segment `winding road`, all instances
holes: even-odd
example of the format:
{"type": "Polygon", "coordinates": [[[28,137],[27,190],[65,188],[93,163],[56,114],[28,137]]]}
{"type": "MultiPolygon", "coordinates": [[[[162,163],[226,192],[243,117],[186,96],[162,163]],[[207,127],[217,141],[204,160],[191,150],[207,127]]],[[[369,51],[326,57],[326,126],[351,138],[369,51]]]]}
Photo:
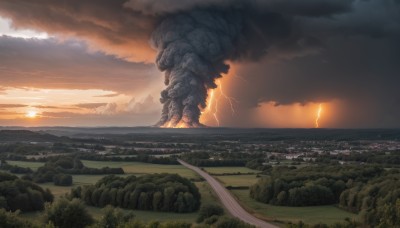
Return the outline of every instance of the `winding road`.
{"type": "Polygon", "coordinates": [[[257,227],[268,228],[279,228],[274,225],[257,218],[246,211],[240,205],[236,200],[225,187],[209,174],[197,167],[189,164],[179,159],[178,158],[178,162],[184,166],[194,171],[204,178],[210,185],[216,193],[225,207],[227,208],[231,215],[245,222],[253,225],[257,227]]]}

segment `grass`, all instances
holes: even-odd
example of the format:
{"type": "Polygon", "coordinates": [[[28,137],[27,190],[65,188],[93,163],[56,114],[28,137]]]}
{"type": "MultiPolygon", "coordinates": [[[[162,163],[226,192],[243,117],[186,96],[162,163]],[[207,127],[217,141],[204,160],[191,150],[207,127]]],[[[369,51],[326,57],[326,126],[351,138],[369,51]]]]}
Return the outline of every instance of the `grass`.
{"type": "Polygon", "coordinates": [[[196,173],[188,169],[181,165],[163,165],[146,163],[136,162],[112,162],[96,161],[92,161],[82,160],[83,164],[88,167],[95,168],[101,168],[107,166],[111,168],[122,167],[126,174],[141,174],[164,173],[169,173],[178,174],[184,177],[193,179],[197,179],[200,177],[196,173]]]}
{"type": "Polygon", "coordinates": [[[204,167],[203,169],[209,173],[212,174],[216,174],[233,173],[258,173],[259,171],[247,168],[248,167],[204,167]]]}
{"type": "MultiPolygon", "coordinates": [[[[193,222],[195,221],[198,215],[197,213],[183,213],[179,214],[175,213],[159,212],[147,211],[133,210],[129,210],[123,209],[126,211],[134,212],[132,213],[135,215],[135,219],[146,222],[153,221],[176,221],[193,222]]],[[[101,218],[103,211],[102,213],[102,208],[100,208],[88,206],[87,208],[90,214],[97,220],[101,218]]]]}
{"type": "Polygon", "coordinates": [[[317,224],[319,223],[332,224],[336,222],[343,222],[345,218],[348,218],[357,220],[358,218],[356,214],[353,214],[340,209],[332,205],[324,206],[300,207],[293,207],[275,206],[262,203],[256,201],[249,196],[249,190],[232,190],[231,192],[239,199],[243,206],[253,212],[257,216],[267,218],[271,220],[277,220],[287,222],[295,222],[302,221],[308,224],[317,224]]]}
{"type": "Polygon", "coordinates": [[[254,184],[258,181],[259,177],[258,179],[255,174],[251,175],[231,175],[219,176],[215,176],[215,178],[219,180],[225,186],[239,187],[240,186],[250,186],[254,184]]]}
{"type": "Polygon", "coordinates": [[[37,162],[21,161],[7,161],[8,164],[12,165],[16,165],[21,167],[30,168],[35,171],[36,170],[40,167],[41,167],[45,164],[42,162],[37,162]]]}

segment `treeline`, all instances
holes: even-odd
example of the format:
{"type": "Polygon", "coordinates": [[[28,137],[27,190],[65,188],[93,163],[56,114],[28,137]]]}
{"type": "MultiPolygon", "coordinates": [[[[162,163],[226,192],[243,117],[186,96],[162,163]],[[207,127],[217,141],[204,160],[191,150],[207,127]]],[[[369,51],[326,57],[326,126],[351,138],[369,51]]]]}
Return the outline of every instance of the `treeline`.
{"type": "Polygon", "coordinates": [[[245,166],[248,168],[261,171],[271,171],[273,167],[270,165],[264,165],[265,159],[261,158],[257,158],[259,159],[254,159],[247,162],[245,166]]]}
{"type": "Polygon", "coordinates": [[[33,154],[37,154],[46,150],[47,150],[47,147],[45,145],[41,145],[25,143],[6,143],[4,144],[0,144],[0,154],[4,154],[8,153],[4,156],[8,156],[8,154],[12,155],[20,155],[33,154]]]}
{"type": "Polygon", "coordinates": [[[44,203],[53,201],[53,196],[48,189],[44,190],[39,186],[35,184],[30,181],[20,179],[13,175],[6,173],[0,172],[0,208],[13,211],[20,210],[24,212],[29,211],[44,210],[44,203]]]}
{"type": "Polygon", "coordinates": [[[350,183],[348,188],[340,195],[340,207],[341,207],[352,212],[360,213],[362,221],[366,224],[375,227],[400,227],[400,172],[397,170],[391,170],[378,177],[372,179],[366,183],[356,182],[350,183]]]}
{"type": "Polygon", "coordinates": [[[275,167],[271,172],[271,177],[259,180],[255,185],[251,186],[250,193],[251,197],[261,202],[277,205],[296,206],[324,205],[329,204],[338,203],[340,207],[349,211],[360,214],[361,222],[363,227],[400,227],[400,171],[397,169],[386,170],[378,166],[372,166],[368,165],[362,166],[339,166],[312,166],[296,169],[285,167],[275,167]]]}
{"type": "Polygon", "coordinates": [[[212,154],[208,152],[193,152],[191,153],[187,153],[183,154],[181,158],[187,162],[193,165],[203,167],[210,167],[233,166],[245,166],[247,162],[248,162],[250,158],[247,158],[248,154],[238,153],[224,153],[212,154]]]}
{"type": "Polygon", "coordinates": [[[384,151],[362,152],[364,153],[353,152],[348,155],[344,154],[339,154],[335,155],[325,154],[317,155],[316,162],[324,162],[326,163],[332,161],[332,160],[337,161],[342,161],[353,162],[373,164],[392,165],[400,165],[400,150],[395,150],[397,151],[389,151],[391,152],[384,151]]]}
{"type": "Polygon", "coordinates": [[[74,188],[71,192],[71,197],[80,198],[87,204],[93,206],[102,207],[109,205],[123,208],[158,211],[177,212],[182,213],[195,211],[199,208],[200,202],[200,195],[198,189],[191,181],[176,174],[152,174],[137,177],[133,175],[125,178],[112,175],[105,177],[98,181],[95,185],[85,186],[74,188]]]}
{"type": "Polygon", "coordinates": [[[25,179],[31,180],[37,183],[53,182],[55,185],[68,186],[72,185],[73,180],[71,175],[78,175],[82,174],[89,175],[119,174],[124,174],[123,168],[114,168],[104,167],[99,169],[95,168],[91,168],[85,167],[81,161],[77,158],[63,156],[61,157],[56,157],[48,158],[48,160],[43,167],[39,167],[36,172],[24,176],[24,180],[25,179]]]}
{"type": "Polygon", "coordinates": [[[70,139],[66,137],[58,137],[50,134],[34,132],[26,130],[0,130],[0,142],[20,142],[24,141],[29,142],[50,142],[67,141],[70,139]]]}
{"type": "Polygon", "coordinates": [[[274,168],[271,172],[271,176],[261,179],[254,185],[250,189],[250,196],[258,201],[275,205],[296,206],[329,205],[328,204],[338,203],[341,193],[349,187],[349,183],[354,182],[366,182],[372,178],[378,176],[384,171],[382,168],[374,166],[309,166],[299,169],[295,169],[291,167],[282,168],[274,168]]]}

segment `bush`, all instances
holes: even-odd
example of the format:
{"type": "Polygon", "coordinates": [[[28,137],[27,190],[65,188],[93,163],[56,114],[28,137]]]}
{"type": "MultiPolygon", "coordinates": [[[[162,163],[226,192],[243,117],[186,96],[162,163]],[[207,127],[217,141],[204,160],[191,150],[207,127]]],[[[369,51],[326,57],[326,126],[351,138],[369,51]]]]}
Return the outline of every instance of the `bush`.
{"type": "Polygon", "coordinates": [[[70,227],[79,228],[83,228],[93,223],[93,219],[82,202],[78,199],[74,199],[70,201],[64,198],[62,198],[52,204],[47,204],[45,211],[45,223],[51,222],[55,226],[59,228],[72,228],[70,227]]]}
{"type": "Polygon", "coordinates": [[[199,211],[199,215],[197,219],[197,222],[200,223],[204,221],[204,220],[213,216],[218,216],[223,215],[224,211],[223,208],[216,204],[205,204],[203,205],[202,205],[199,211]]]}
{"type": "Polygon", "coordinates": [[[71,186],[73,182],[72,176],[70,175],[62,174],[58,174],[53,177],[53,179],[54,185],[59,186],[71,186]]]}
{"type": "Polygon", "coordinates": [[[243,222],[235,218],[233,218],[223,217],[219,219],[219,220],[215,225],[216,228],[254,228],[256,227],[249,224],[243,222]]]}
{"type": "Polygon", "coordinates": [[[100,220],[98,224],[99,227],[112,228],[116,228],[119,226],[118,225],[126,223],[134,219],[134,215],[132,212],[126,213],[120,209],[119,208],[115,208],[111,206],[108,206],[103,209],[103,215],[100,220]]]}
{"type": "Polygon", "coordinates": [[[0,227],[9,228],[31,228],[38,227],[31,223],[18,217],[19,212],[7,212],[6,210],[2,209],[0,209],[0,227]]]}

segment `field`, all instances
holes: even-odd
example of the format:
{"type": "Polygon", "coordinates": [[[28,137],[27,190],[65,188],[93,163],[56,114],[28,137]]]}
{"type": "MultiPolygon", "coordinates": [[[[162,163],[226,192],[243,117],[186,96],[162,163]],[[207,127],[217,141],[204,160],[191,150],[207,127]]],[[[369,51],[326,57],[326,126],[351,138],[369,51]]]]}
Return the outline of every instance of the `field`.
{"type": "Polygon", "coordinates": [[[162,173],[169,173],[178,174],[182,176],[187,178],[198,179],[199,177],[197,174],[181,165],[162,165],[145,163],[135,162],[114,162],[94,161],[90,161],[82,160],[83,164],[88,167],[95,168],[101,168],[107,166],[111,168],[122,167],[126,174],[139,174],[162,173]]]}
{"type": "Polygon", "coordinates": [[[300,207],[294,207],[274,206],[258,202],[251,198],[250,198],[248,190],[232,190],[231,192],[238,198],[243,206],[250,211],[252,211],[255,215],[273,220],[276,220],[288,222],[289,221],[293,222],[302,221],[308,224],[316,224],[320,223],[331,224],[337,222],[343,222],[345,218],[357,219],[357,215],[342,210],[332,205],[324,206],[300,207]]]}
{"type": "Polygon", "coordinates": [[[42,162],[36,162],[20,161],[8,161],[6,162],[10,164],[11,165],[16,165],[22,167],[30,168],[35,171],[38,168],[44,165],[44,163],[42,162]]]}
{"type": "Polygon", "coordinates": [[[236,173],[258,173],[259,171],[247,168],[248,167],[204,167],[203,169],[209,173],[212,174],[224,174],[231,173],[229,174],[236,173]]]}
{"type": "Polygon", "coordinates": [[[256,176],[257,175],[227,175],[223,176],[215,176],[216,180],[217,179],[226,186],[238,187],[241,186],[250,186],[256,183],[258,179],[256,176]]]}

